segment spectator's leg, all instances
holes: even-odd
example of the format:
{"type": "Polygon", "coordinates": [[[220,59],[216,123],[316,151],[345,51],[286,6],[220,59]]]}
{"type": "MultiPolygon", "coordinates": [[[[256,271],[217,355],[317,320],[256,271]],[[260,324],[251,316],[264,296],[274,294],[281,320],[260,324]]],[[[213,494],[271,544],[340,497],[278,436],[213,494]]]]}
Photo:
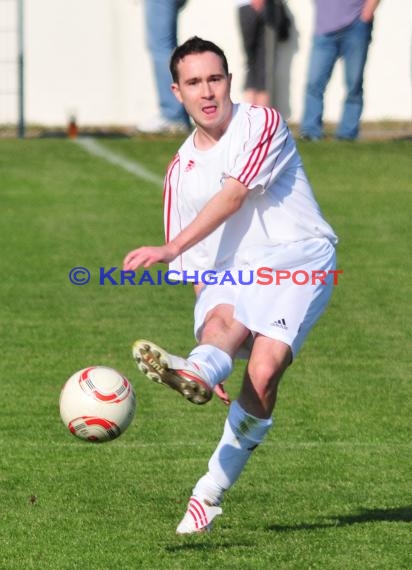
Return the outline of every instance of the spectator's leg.
{"type": "Polygon", "coordinates": [[[314,36],[310,58],[303,116],[300,129],[302,137],[313,139],[320,139],[323,135],[323,105],[324,93],[339,55],[338,46],[338,39],[336,34],[324,34],[326,35],[314,36]]]}
{"type": "Polygon", "coordinates": [[[336,137],[343,139],[353,139],[357,138],[359,131],[359,124],[363,106],[363,79],[369,44],[371,39],[372,24],[357,20],[344,31],[342,38],[342,56],[344,60],[346,89],[346,97],[341,120],[337,130],[336,137]]]}
{"type": "Polygon", "coordinates": [[[172,92],[170,87],[172,80],[169,68],[169,62],[171,54],[177,44],[177,21],[179,8],[182,3],[181,0],[145,0],[146,31],[147,47],[150,52],[152,61],[160,111],[161,116],[169,121],[176,122],[183,122],[189,125],[189,120],[183,107],[177,100],[172,92]]]}

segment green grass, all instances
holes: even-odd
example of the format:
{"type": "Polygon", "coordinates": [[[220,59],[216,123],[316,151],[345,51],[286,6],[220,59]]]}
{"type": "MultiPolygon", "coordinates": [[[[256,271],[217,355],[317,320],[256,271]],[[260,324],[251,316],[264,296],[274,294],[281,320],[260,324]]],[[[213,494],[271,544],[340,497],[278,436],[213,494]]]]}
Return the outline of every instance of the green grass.
{"type": "MultiPolygon", "coordinates": [[[[410,368],[411,340],[410,282],[411,142],[301,144],[301,152],[322,209],[340,236],[337,265],[344,271],[328,309],[284,379],[276,412],[276,425],[224,502],[224,513],[210,535],[178,538],[174,532],[194,483],[203,472],[220,434],[227,411],[218,400],[199,408],[138,376],[129,354],[133,339],[145,335],[177,352],[185,353],[192,347],[192,292],[189,287],[99,286],[98,267],[120,266],[126,252],[140,244],[162,242],[161,189],[86,153],[72,142],[63,140],[0,141],[1,254],[2,258],[0,325],[2,335],[0,369],[0,568],[7,570],[212,569],[411,569],[410,543],[412,514],[411,483],[411,397],[410,368]],[[65,430],[58,413],[59,392],[67,376],[89,364],[105,364],[119,369],[132,380],[138,396],[137,418],[122,437],[108,444],[94,445],[78,441],[65,430]],[[91,283],[77,288],[68,281],[69,269],[82,265],[92,271],[91,283]]],[[[179,141],[128,140],[101,141],[107,148],[162,174],[179,141]]],[[[227,389],[235,395],[239,387],[242,363],[238,363],[227,389]]]]}

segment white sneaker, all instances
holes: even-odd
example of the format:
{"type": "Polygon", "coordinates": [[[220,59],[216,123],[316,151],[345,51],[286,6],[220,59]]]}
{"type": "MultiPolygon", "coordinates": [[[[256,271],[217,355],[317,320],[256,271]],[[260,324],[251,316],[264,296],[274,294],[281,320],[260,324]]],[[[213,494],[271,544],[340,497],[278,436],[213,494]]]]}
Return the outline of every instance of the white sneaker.
{"type": "Polygon", "coordinates": [[[155,116],[150,119],[143,122],[137,126],[137,130],[142,133],[149,134],[188,134],[190,130],[188,126],[185,122],[181,121],[171,121],[161,116],[155,116]]]}
{"type": "Polygon", "coordinates": [[[148,340],[139,340],[134,343],[132,350],[136,364],[140,371],[150,379],[158,383],[166,385],[177,391],[192,403],[199,404],[205,404],[213,397],[213,391],[194,364],[183,358],[169,354],[165,350],[148,340]]]}
{"type": "Polygon", "coordinates": [[[212,527],[212,522],[215,517],[222,514],[222,509],[217,506],[210,505],[198,497],[192,496],[189,501],[186,513],[176,529],[176,534],[190,534],[210,531],[212,527]]]}

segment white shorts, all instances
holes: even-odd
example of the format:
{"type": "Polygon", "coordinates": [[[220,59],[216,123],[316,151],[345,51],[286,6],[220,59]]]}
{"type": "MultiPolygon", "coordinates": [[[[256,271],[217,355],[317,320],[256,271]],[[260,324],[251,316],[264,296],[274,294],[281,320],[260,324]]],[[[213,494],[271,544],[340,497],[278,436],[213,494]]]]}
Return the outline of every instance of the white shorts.
{"type": "MultiPolygon", "coordinates": [[[[337,275],[327,272],[336,270],[336,258],[334,246],[326,238],[316,238],[272,247],[264,257],[252,267],[242,267],[242,278],[238,279],[239,272],[237,268],[230,272],[237,284],[229,282],[219,284],[225,272],[217,274],[217,284],[206,285],[202,290],[196,302],[194,313],[194,330],[196,338],[200,340],[201,332],[207,313],[219,304],[234,305],[234,317],[248,328],[252,334],[259,333],[267,337],[282,341],[289,345],[295,357],[309,332],[324,311],[330,298],[337,275]],[[245,283],[250,279],[252,269],[254,278],[252,284],[239,284],[239,279],[245,283]]],[[[250,353],[250,342],[248,348],[239,352],[238,358],[246,358],[250,353]]]]}

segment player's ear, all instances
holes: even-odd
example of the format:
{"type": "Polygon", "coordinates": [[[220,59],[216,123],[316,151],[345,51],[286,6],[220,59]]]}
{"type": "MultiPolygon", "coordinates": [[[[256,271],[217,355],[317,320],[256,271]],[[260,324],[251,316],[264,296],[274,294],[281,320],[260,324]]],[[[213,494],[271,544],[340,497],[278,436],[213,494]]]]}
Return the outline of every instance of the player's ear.
{"type": "Polygon", "coordinates": [[[178,101],[181,103],[183,102],[182,99],[179,86],[178,83],[172,83],[171,85],[171,89],[178,101]]]}

